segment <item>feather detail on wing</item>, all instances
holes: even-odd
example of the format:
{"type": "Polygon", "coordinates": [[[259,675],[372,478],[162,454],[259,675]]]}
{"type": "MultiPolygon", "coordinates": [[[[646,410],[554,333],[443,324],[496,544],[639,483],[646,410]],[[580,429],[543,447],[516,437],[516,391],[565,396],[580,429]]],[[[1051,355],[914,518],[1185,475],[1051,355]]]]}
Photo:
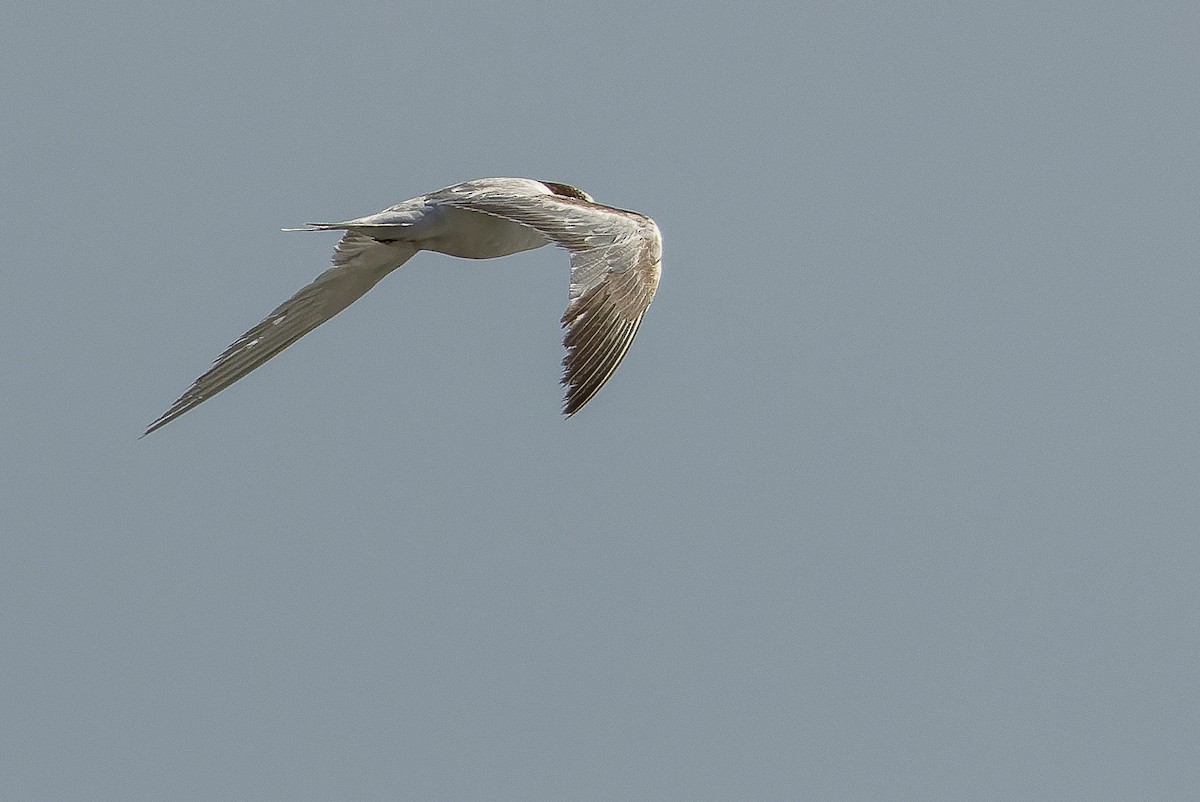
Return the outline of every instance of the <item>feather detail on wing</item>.
{"type": "Polygon", "coordinates": [[[228,347],[213,364],[142,436],[148,434],[172,421],[253,371],[313,329],[330,319],[363,295],[381,279],[413,256],[416,250],[408,243],[381,243],[361,233],[347,231],[335,250],[332,266],[282,304],[228,347]]]}
{"type": "Polygon", "coordinates": [[[579,195],[555,189],[561,185],[542,183],[548,192],[529,194],[525,185],[510,190],[494,184],[467,182],[429,196],[436,202],[498,216],[534,229],[571,253],[570,300],[561,321],[566,330],[563,385],[567,386],[563,412],[568,418],[585,405],[614,373],[636,335],[642,318],[656,293],[661,271],[661,236],[655,222],[644,215],[598,204],[579,195]]]}

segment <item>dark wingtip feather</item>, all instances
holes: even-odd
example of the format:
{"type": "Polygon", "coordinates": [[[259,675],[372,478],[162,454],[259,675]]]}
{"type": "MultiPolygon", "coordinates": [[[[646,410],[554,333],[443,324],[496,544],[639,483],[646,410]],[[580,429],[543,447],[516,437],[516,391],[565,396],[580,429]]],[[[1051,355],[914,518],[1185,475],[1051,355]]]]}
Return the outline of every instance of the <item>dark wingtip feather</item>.
{"type": "Polygon", "coordinates": [[[602,286],[570,303],[562,321],[567,331],[563,341],[567,351],[563,361],[564,372],[562,383],[567,389],[564,399],[563,415],[569,418],[585,406],[611,378],[622,361],[637,333],[642,315],[631,317],[614,304],[607,287],[602,286]]]}

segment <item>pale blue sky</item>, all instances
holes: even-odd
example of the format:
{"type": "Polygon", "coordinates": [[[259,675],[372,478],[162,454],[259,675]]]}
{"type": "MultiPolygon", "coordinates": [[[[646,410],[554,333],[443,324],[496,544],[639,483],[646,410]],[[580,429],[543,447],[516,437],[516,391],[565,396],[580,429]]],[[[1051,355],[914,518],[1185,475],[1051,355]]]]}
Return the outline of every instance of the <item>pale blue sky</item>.
{"type": "Polygon", "coordinates": [[[0,279],[0,443],[9,465],[0,492],[0,798],[39,799],[1183,799],[1200,797],[1200,321],[1199,8],[1183,1],[1101,9],[1090,3],[730,6],[627,3],[331,7],[327,4],[9,6],[0,39],[0,181],[6,248],[0,279]],[[422,253],[347,312],[226,392],[143,441],[138,436],[231,341],[326,266],[336,236],[279,233],[282,226],[359,215],[459,180],[509,174],[575,183],[605,202],[653,215],[665,235],[662,287],[620,372],[577,417],[560,419],[560,316],[566,300],[567,257],[551,248],[478,264],[422,253]]]}

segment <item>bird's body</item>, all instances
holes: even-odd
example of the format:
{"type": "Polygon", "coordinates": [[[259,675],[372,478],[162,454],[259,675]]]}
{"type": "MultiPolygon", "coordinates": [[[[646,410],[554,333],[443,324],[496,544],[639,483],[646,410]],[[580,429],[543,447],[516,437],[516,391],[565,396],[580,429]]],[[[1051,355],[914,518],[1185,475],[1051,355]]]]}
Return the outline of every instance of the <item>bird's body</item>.
{"type": "Polygon", "coordinates": [[[173,420],[263,364],[312,329],[335,316],[422,249],[470,259],[495,258],[555,243],[571,253],[570,301],[561,321],[567,330],[564,384],[568,387],[563,411],[568,416],[579,410],[611,376],[627,350],[654,295],[660,275],[661,237],[654,221],[643,215],[595,203],[589,195],[569,185],[518,178],[491,178],[465,182],[405,201],[378,213],[338,223],[314,223],[296,231],[346,231],[335,249],[332,266],[233,343],[172,407],[148,428],[145,435],[173,420]]]}

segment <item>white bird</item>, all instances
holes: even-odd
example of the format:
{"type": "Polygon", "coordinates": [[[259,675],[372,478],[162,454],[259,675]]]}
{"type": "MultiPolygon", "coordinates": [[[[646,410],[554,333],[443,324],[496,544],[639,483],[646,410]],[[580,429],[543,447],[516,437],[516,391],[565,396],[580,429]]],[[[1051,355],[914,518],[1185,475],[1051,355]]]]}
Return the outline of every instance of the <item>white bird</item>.
{"type": "Polygon", "coordinates": [[[142,436],[162,427],[240,379],[344,309],[422,249],[472,259],[495,258],[555,243],[570,252],[571,270],[568,304],[561,323],[566,330],[563,384],[566,388],[563,412],[568,418],[585,405],[613,374],[631,344],[660,281],[661,235],[653,220],[638,213],[596,203],[589,194],[570,185],[519,178],[488,178],[464,182],[408,200],[375,214],[338,223],[311,223],[295,231],[345,231],[335,250],[331,266],[229,346],[214,363],[142,436]]]}

